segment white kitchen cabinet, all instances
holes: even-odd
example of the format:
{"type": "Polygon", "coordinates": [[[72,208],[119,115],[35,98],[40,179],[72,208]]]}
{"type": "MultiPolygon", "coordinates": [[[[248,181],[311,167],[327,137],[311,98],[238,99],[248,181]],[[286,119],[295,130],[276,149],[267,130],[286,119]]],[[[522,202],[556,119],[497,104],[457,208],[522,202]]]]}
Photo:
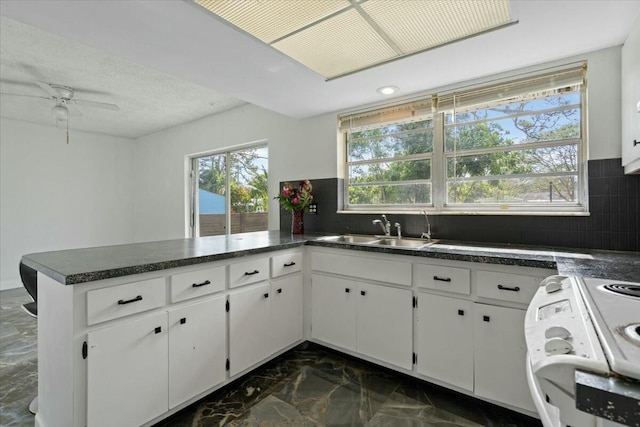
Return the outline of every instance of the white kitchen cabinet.
{"type": "Polygon", "coordinates": [[[412,331],[412,292],[408,290],[358,282],[346,279],[314,274],[312,278],[312,338],[331,344],[347,350],[354,351],[406,369],[411,369],[412,363],[413,336],[412,331]]]}
{"type": "Polygon", "coordinates": [[[273,353],[274,348],[270,338],[271,306],[269,302],[270,294],[270,286],[267,281],[254,286],[243,287],[237,291],[230,293],[229,298],[230,305],[229,318],[229,342],[230,374],[232,377],[264,359],[273,353]]]}
{"type": "Polygon", "coordinates": [[[530,411],[535,412],[535,407],[531,398],[526,379],[526,347],[524,335],[524,324],[525,310],[474,303],[474,367],[475,387],[474,391],[476,395],[530,411]]]}
{"type": "Polygon", "coordinates": [[[316,274],[312,274],[312,298],[311,335],[315,339],[352,351],[356,351],[356,298],[357,286],[355,281],[316,274]]]}
{"type": "Polygon", "coordinates": [[[271,283],[271,332],[273,337],[272,341],[274,348],[274,352],[280,350],[302,339],[303,335],[303,296],[302,275],[293,275],[282,279],[276,280],[271,283]]]}
{"type": "Polygon", "coordinates": [[[131,426],[141,425],[166,412],[168,399],[168,346],[167,312],[152,315],[90,332],[87,336],[88,347],[87,370],[87,425],[92,427],[131,426]]]}
{"type": "Polygon", "coordinates": [[[640,173],[640,71],[640,27],[640,17],[637,18],[622,48],[621,55],[621,111],[622,133],[622,164],[625,169],[625,173],[640,173]]]}
{"type": "Polygon", "coordinates": [[[416,346],[417,354],[417,370],[419,374],[451,384],[473,392],[474,379],[473,313],[471,301],[419,292],[417,314],[418,318],[416,346]]]}
{"type": "Polygon", "coordinates": [[[357,307],[356,352],[363,354],[408,370],[412,369],[413,337],[413,309],[412,292],[409,290],[364,283],[357,283],[357,307]]]}
{"type": "Polygon", "coordinates": [[[226,378],[226,312],[225,308],[226,298],[218,297],[168,311],[169,341],[169,410],[193,397],[223,382],[226,378]]]}

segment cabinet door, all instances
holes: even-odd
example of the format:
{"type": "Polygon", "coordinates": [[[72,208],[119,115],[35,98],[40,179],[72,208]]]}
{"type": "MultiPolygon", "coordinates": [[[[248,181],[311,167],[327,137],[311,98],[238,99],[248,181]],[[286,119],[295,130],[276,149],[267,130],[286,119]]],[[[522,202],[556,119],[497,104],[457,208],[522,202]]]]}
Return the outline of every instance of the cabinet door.
{"type": "Polygon", "coordinates": [[[472,305],[470,301],[435,295],[421,293],[418,300],[417,351],[418,358],[417,365],[418,373],[468,390],[473,391],[473,376],[474,372],[473,359],[473,320],[472,305]]]}
{"type": "Polygon", "coordinates": [[[412,292],[408,290],[362,283],[358,283],[357,304],[357,352],[364,354],[408,370],[412,369],[413,337],[413,321],[412,292]]]}
{"type": "Polygon", "coordinates": [[[271,287],[271,294],[272,296],[271,305],[272,323],[271,321],[273,353],[278,351],[302,339],[303,333],[303,298],[302,275],[296,275],[272,282],[271,287]]]}
{"type": "Polygon", "coordinates": [[[192,397],[203,392],[224,381],[226,377],[226,313],[225,306],[226,298],[219,297],[169,311],[169,410],[192,397]]]}
{"type": "Polygon", "coordinates": [[[314,274],[312,278],[312,337],[321,341],[341,347],[352,351],[356,351],[356,299],[357,287],[354,281],[314,274]]]}
{"type": "Polygon", "coordinates": [[[90,332],[87,338],[89,348],[87,363],[87,425],[92,427],[129,426],[139,426],[167,411],[168,391],[168,348],[167,313],[163,313],[90,332]]]}
{"type": "Polygon", "coordinates": [[[250,287],[233,293],[229,295],[230,306],[229,319],[229,339],[230,375],[233,376],[255,364],[272,354],[272,346],[270,334],[270,283],[264,283],[254,287],[250,287]]]}
{"type": "Polygon", "coordinates": [[[474,303],[474,356],[475,378],[475,394],[490,399],[535,412],[535,408],[531,398],[526,379],[526,347],[524,335],[524,324],[525,310],[500,307],[474,303]]]}

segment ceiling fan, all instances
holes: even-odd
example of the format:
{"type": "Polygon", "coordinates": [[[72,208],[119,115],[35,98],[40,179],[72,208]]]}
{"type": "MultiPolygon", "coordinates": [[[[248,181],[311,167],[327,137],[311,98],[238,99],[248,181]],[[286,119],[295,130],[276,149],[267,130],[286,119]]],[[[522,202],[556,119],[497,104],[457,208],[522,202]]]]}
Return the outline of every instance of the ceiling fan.
{"type": "Polygon", "coordinates": [[[51,110],[51,114],[55,119],[57,123],[65,120],[67,127],[67,144],[68,142],[68,121],[70,113],[69,106],[73,109],[71,115],[82,116],[82,114],[76,106],[84,107],[83,106],[108,110],[115,111],[119,111],[119,107],[114,104],[93,101],[74,98],[75,91],[71,87],[39,81],[34,81],[48,96],[42,96],[12,93],[1,93],[5,95],[54,100],[54,105],[51,110]]]}

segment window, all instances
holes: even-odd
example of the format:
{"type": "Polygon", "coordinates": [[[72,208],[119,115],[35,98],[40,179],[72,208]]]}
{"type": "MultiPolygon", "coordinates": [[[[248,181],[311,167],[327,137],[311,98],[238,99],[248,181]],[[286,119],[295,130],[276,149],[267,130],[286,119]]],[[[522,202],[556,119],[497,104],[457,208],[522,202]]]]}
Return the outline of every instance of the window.
{"type": "Polygon", "coordinates": [[[426,207],[443,212],[560,212],[583,211],[585,198],[583,162],[584,139],[583,124],[584,110],[584,65],[470,90],[438,94],[419,101],[339,117],[340,127],[346,138],[346,165],[345,206],[347,210],[413,210],[426,207]]]}
{"type": "Polygon", "coordinates": [[[190,214],[191,236],[197,237],[267,230],[268,192],[267,182],[268,160],[267,145],[263,145],[192,158],[190,176],[191,181],[190,214]]]}

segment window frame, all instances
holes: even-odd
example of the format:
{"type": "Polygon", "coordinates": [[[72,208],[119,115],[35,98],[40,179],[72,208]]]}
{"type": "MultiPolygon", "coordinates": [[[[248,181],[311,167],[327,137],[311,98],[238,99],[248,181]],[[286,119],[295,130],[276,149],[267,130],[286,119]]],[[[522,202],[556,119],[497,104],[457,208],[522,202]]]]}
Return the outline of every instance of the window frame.
{"type": "MultiPolygon", "coordinates": [[[[588,139],[587,128],[587,98],[586,61],[578,63],[582,71],[582,80],[578,91],[574,91],[580,94],[580,137],[534,143],[469,150],[458,156],[479,152],[506,152],[516,150],[528,150],[573,145],[577,145],[577,171],[566,174],[576,177],[576,202],[560,202],[535,204],[531,202],[511,203],[500,202],[494,203],[479,203],[457,204],[447,203],[447,185],[450,180],[447,175],[447,160],[455,156],[445,150],[445,117],[450,108],[439,108],[438,95],[428,95],[413,101],[418,103],[427,99],[432,99],[433,152],[431,154],[431,204],[386,204],[354,205],[349,203],[350,180],[348,142],[349,129],[345,129],[343,125],[350,113],[338,116],[339,130],[343,140],[344,172],[343,201],[342,213],[397,213],[418,212],[422,210],[437,214],[533,215],[588,215],[588,193],[586,171],[588,139]]],[[[547,74],[529,73],[525,76],[534,80],[540,76],[544,77],[565,70],[578,70],[575,63],[559,67],[553,72],[547,74]]],[[[545,174],[533,174],[503,175],[507,179],[524,178],[545,178],[545,174]]],[[[517,84],[525,79],[512,78],[501,79],[501,83],[484,86],[490,89],[513,82],[517,84]]],[[[530,114],[538,114],[548,109],[533,110],[530,114]]],[[[470,178],[469,181],[481,181],[484,177],[470,178]]],[[[381,111],[385,107],[378,107],[369,111],[381,111]]],[[[556,107],[547,110],[561,110],[567,107],[556,107]]],[[[560,176],[562,172],[549,175],[560,176]]],[[[388,124],[383,123],[378,127],[383,127],[388,124]]],[[[359,114],[367,114],[365,110],[359,114]]],[[[496,99],[489,103],[500,101],[496,99]]],[[[401,123],[407,120],[397,120],[401,123]]],[[[545,91],[553,89],[548,87],[545,91]]]]}

